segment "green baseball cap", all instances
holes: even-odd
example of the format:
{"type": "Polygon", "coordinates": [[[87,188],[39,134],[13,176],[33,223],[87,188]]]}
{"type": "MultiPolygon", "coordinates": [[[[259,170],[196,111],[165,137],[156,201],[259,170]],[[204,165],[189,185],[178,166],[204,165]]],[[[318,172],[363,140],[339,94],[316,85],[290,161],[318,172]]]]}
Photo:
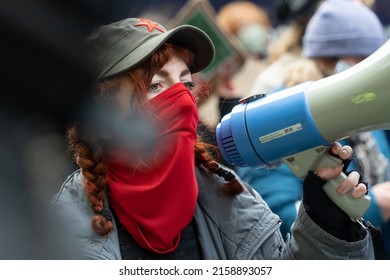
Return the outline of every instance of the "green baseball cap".
{"type": "Polygon", "coordinates": [[[193,74],[204,69],[210,64],[214,57],[215,51],[213,43],[206,33],[197,27],[189,25],[182,25],[170,30],[167,30],[159,24],[149,20],[140,18],[128,18],[123,20],[106,25],[101,26],[86,38],[84,45],[86,51],[91,55],[97,64],[98,80],[105,79],[124,72],[130,69],[146,59],[165,42],[170,42],[173,44],[188,47],[195,55],[194,63],[190,70],[193,74]]]}

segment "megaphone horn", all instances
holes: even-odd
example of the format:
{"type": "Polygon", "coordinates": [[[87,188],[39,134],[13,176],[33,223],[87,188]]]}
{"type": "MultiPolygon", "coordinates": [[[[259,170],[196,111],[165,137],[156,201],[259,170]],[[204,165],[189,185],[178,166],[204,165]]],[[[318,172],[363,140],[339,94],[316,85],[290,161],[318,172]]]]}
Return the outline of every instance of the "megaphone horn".
{"type": "MultiPolygon", "coordinates": [[[[373,54],[354,66],[342,72],[317,81],[311,81],[267,95],[258,95],[247,98],[240,104],[235,106],[230,114],[226,115],[217,126],[216,132],[217,142],[224,159],[231,164],[239,166],[250,166],[254,168],[271,168],[283,162],[287,164],[297,177],[304,178],[308,171],[316,169],[320,165],[329,165],[340,164],[339,160],[330,156],[327,152],[328,147],[335,141],[340,140],[361,132],[385,129],[390,129],[390,80],[387,75],[390,71],[390,39],[373,54]]],[[[369,205],[369,197],[354,199],[338,195],[334,189],[347,177],[343,173],[340,177],[326,185],[326,191],[335,203],[354,219],[360,218],[369,205]]]]}

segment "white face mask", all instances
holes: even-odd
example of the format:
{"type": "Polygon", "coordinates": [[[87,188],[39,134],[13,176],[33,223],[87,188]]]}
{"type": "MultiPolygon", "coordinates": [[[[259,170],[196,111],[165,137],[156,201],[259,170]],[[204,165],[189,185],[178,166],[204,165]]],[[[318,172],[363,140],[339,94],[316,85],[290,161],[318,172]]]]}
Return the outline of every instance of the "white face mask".
{"type": "Polygon", "coordinates": [[[266,51],[268,43],[268,33],[266,29],[260,25],[256,24],[242,27],[239,31],[237,35],[238,39],[249,53],[257,55],[259,54],[262,55],[266,54],[266,51]]]}
{"type": "Polygon", "coordinates": [[[343,60],[338,60],[338,61],[335,66],[334,70],[334,74],[336,74],[348,69],[352,66],[352,65],[343,60]]]}

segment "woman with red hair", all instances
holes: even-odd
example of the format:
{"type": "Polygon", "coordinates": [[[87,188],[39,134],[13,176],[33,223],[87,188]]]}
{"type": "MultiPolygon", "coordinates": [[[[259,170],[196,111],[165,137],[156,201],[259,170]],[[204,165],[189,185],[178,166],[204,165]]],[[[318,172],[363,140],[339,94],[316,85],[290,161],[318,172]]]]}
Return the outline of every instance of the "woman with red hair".
{"type": "MultiPolygon", "coordinates": [[[[69,176],[54,199],[54,204],[60,211],[71,236],[75,241],[82,258],[95,259],[345,259],[371,259],[370,235],[366,228],[359,223],[351,220],[345,213],[329,200],[321,187],[330,179],[337,177],[342,171],[342,167],[322,167],[309,173],[304,184],[303,202],[290,237],[286,242],[279,231],[281,221],[269,208],[256,191],[240,180],[233,171],[219,164],[210,152],[212,147],[205,145],[196,133],[198,122],[198,113],[194,94],[196,87],[194,74],[208,66],[214,55],[214,47],[208,36],[198,28],[186,25],[180,26],[168,31],[159,24],[146,19],[128,18],[99,28],[85,40],[85,49],[95,57],[97,76],[97,91],[91,102],[93,110],[67,130],[67,138],[76,163],[81,168],[69,176]]],[[[352,172],[338,188],[339,195],[350,192],[355,199],[366,194],[366,186],[360,182],[358,173],[352,172]]],[[[352,149],[336,144],[332,148],[333,153],[344,159],[351,158],[352,149]]]]}

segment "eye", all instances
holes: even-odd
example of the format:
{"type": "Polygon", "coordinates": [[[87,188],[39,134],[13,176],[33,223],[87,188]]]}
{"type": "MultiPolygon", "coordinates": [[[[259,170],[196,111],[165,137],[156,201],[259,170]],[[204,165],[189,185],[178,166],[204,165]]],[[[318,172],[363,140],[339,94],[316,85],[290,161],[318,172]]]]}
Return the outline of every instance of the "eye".
{"type": "Polygon", "coordinates": [[[160,83],[153,83],[155,84],[151,84],[148,90],[151,91],[157,91],[159,88],[160,83]]]}
{"type": "Polygon", "coordinates": [[[191,81],[183,83],[190,91],[195,87],[195,84],[192,82],[191,81]]]}

